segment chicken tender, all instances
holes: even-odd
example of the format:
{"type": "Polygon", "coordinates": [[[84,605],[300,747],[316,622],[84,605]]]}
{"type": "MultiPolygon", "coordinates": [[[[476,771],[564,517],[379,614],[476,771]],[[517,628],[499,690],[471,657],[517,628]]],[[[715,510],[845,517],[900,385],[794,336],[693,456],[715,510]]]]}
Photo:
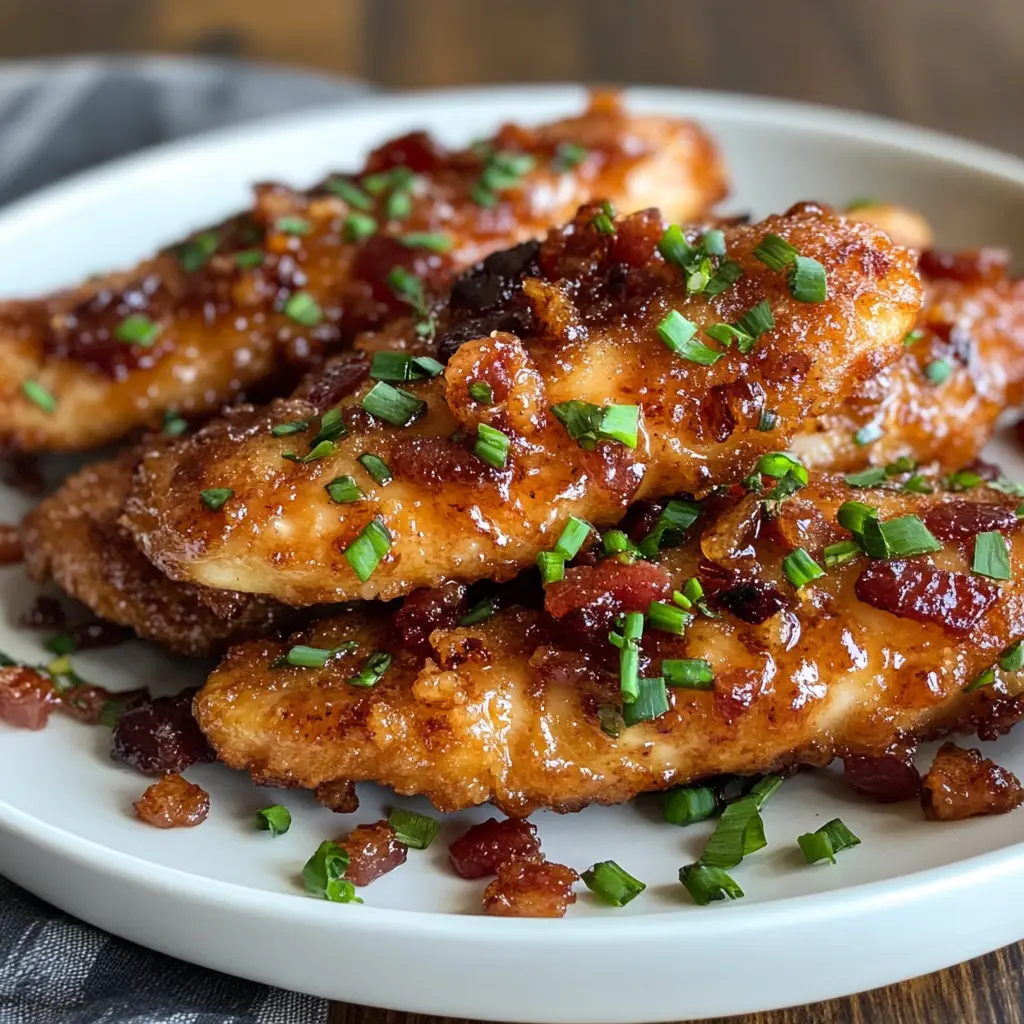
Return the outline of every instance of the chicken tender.
{"type": "MultiPolygon", "coordinates": [[[[394,597],[450,579],[508,579],[553,545],[569,514],[603,526],[616,522],[638,498],[699,491],[743,477],[763,452],[784,448],[806,416],[823,414],[846,399],[858,384],[897,358],[920,307],[920,288],[914,258],[878,231],[806,204],[759,224],[731,226],[715,239],[726,251],[715,277],[730,266],[732,281],[713,294],[695,290],[689,275],[673,263],[663,220],[652,210],[613,221],[602,208],[585,208],[568,228],[551,232],[542,246],[524,246],[491,259],[457,285],[435,324],[434,359],[403,366],[424,367],[420,381],[369,383],[367,365],[347,358],[304,389],[302,397],[234,417],[144,457],[123,520],[149,558],[172,578],[218,588],[266,594],[291,604],[394,597]],[[789,275],[765,265],[753,250],[775,234],[826,271],[828,295],[822,302],[800,301],[790,293],[789,275]],[[212,512],[199,496],[212,488],[231,496],[212,512]]],[[[395,378],[374,362],[373,376],[395,378]]],[[[692,231],[685,248],[699,245],[692,231]]]]}
{"type": "Polygon", "coordinates": [[[446,289],[456,274],[488,254],[568,220],[581,202],[605,197],[628,211],[657,203],[677,218],[695,217],[725,194],[723,170],[710,139],[694,124],[662,116],[629,117],[613,95],[597,96],[585,114],[532,129],[509,126],[470,149],[451,153],[420,132],[384,143],[353,178],[334,175],[307,193],[274,184],[257,185],[253,209],[223,224],[199,232],[128,271],[105,275],[48,298],[0,304],[0,446],[26,451],[87,449],[122,437],[140,426],[157,427],[168,412],[195,418],[213,412],[242,393],[285,394],[312,359],[446,289]],[[421,292],[412,294],[395,285],[395,270],[416,276],[421,292]]]}

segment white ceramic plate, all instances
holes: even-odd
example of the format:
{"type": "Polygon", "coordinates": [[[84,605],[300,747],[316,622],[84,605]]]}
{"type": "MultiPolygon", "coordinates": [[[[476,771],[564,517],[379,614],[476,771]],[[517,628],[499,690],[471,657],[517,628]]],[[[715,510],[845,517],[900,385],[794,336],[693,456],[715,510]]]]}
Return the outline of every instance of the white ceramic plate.
{"type": "MultiPolygon", "coordinates": [[[[446,841],[488,810],[451,816],[436,844],[366,890],[366,906],[334,906],[302,895],[296,874],[319,841],[347,830],[350,822],[315,806],[308,794],[261,790],[217,765],[189,771],[213,795],[211,818],[197,830],[162,833],[138,824],[129,811],[145,780],[106,759],[107,733],[57,717],[41,734],[0,728],[0,871],[63,909],[125,937],[196,963],[321,996],[418,1012],[503,1020],[585,1023],[674,1020],[761,1010],[842,995],[944,967],[1023,937],[1024,849],[1021,815],[939,825],[925,822],[916,806],[881,806],[857,800],[827,771],[787,781],[765,812],[769,847],[734,871],[747,898],[706,908],[690,905],[676,879],[678,866],[695,859],[711,826],[677,829],[659,822],[656,800],[569,816],[536,815],[546,853],[579,869],[611,857],[649,884],[645,893],[623,910],[602,910],[584,893],[565,921],[492,920],[478,914],[481,884],[458,880],[445,868],[446,841]],[[833,867],[804,868],[793,840],[837,814],[864,840],[833,867]],[[255,809],[280,799],[293,809],[295,825],[276,841],[252,827],[255,809]]],[[[222,133],[160,150],[93,172],[10,208],[0,218],[0,293],[13,296],[57,286],[100,268],[124,264],[247,201],[249,182],[268,177],[309,183],[330,169],[351,167],[374,142],[421,125],[456,143],[490,132],[500,120],[540,121],[579,108],[584,94],[575,88],[505,89],[389,98],[222,133]]],[[[629,96],[634,109],[697,116],[723,144],[734,185],[731,207],[764,215],[807,197],[842,203],[867,193],[923,209],[944,245],[1007,244],[1024,253],[1024,162],[903,125],[817,108],[706,93],[638,89],[629,96]]],[[[102,685],[175,690],[203,672],[140,643],[76,658],[80,673],[102,685]]],[[[3,571],[0,648],[27,660],[41,659],[40,638],[10,624],[36,594],[17,568],[3,571]]],[[[1024,774],[1024,734],[994,745],[999,762],[1024,774]]],[[[374,820],[391,801],[387,793],[364,786],[358,822],[374,820]]],[[[0,518],[11,519],[25,510],[22,496],[0,494],[0,518]]],[[[992,455],[1024,478],[1024,460],[997,443],[992,455]]]]}

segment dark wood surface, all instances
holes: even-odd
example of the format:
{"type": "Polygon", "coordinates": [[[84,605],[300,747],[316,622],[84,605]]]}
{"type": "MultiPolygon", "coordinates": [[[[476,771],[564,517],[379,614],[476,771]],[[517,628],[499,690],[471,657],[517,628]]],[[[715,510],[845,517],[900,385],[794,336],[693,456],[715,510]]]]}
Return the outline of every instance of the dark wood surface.
{"type": "MultiPolygon", "coordinates": [[[[364,77],[392,89],[498,82],[571,80],[652,83],[732,90],[807,100],[879,113],[966,136],[1013,152],[1024,153],[1024,0],[677,0],[517,0],[512,4],[477,0],[107,0],[0,0],[0,59],[73,53],[154,51],[217,54],[306,66],[364,77]]],[[[1024,943],[931,976],[851,998],[732,1020],[739,1024],[1024,1024],[1024,943]]],[[[437,1024],[436,1019],[340,1005],[333,1007],[331,1024],[437,1024]]],[[[847,949],[837,934],[836,958],[870,955],[870,950],[847,949]]],[[[941,935],[921,935],[920,942],[942,942],[941,935]]],[[[800,965],[781,960],[780,969],[799,971],[800,965]]]]}

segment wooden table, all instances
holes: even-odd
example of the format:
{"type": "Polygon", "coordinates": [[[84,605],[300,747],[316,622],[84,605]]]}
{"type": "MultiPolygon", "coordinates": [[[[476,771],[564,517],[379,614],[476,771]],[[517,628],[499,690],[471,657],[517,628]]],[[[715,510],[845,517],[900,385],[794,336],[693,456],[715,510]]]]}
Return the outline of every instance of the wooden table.
{"type": "MultiPolygon", "coordinates": [[[[808,100],[889,115],[1024,154],[1024,0],[698,0],[517,0],[513,4],[474,0],[236,0],[4,0],[0,7],[0,58],[100,51],[156,50],[227,55],[308,66],[365,77],[392,89],[496,82],[570,80],[653,83],[726,89],[808,100]]],[[[935,975],[852,998],[733,1020],[733,1024],[1024,1024],[1024,947],[1023,943],[935,975]]],[[[336,1004],[331,1024],[427,1024],[431,1019],[336,1004]]],[[[844,950],[839,943],[836,956],[867,956],[871,950],[844,950]]],[[[942,942],[941,936],[922,936],[921,941],[942,942]]]]}

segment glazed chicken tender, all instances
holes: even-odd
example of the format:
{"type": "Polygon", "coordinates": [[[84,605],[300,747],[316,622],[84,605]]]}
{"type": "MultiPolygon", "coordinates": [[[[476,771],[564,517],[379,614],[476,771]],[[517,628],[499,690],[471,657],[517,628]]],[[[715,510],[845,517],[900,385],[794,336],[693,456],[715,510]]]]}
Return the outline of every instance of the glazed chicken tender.
{"type": "Polygon", "coordinates": [[[629,117],[613,96],[598,96],[583,115],[532,129],[506,126],[493,138],[464,151],[448,152],[421,132],[383,144],[354,177],[333,175],[308,193],[273,184],[259,185],[251,211],[190,237],[131,270],[98,277],[73,290],[36,300],[0,304],[0,445],[24,451],[82,450],[122,437],[140,426],[156,426],[170,411],[192,417],[212,413],[244,391],[285,394],[311,359],[446,289],[456,274],[488,254],[567,220],[582,202],[605,197],[628,211],[657,203],[677,218],[695,217],[725,194],[723,172],[713,143],[690,122],[655,116],[629,117]],[[390,275],[398,269],[420,282],[412,294],[390,275]]]}
{"type": "Polygon", "coordinates": [[[878,756],[913,747],[914,739],[963,727],[989,738],[1024,714],[1015,658],[1004,652],[1024,635],[1024,540],[1015,512],[1018,500],[990,490],[925,496],[892,490],[857,490],[837,481],[814,481],[780,504],[766,492],[709,499],[680,547],[661,550],[655,563],[596,555],[601,546],[588,548],[545,593],[545,611],[510,607],[475,625],[456,625],[465,608],[440,591],[418,596],[392,623],[385,614],[338,616],[284,642],[252,642],[233,649],[197,696],[194,709],[201,727],[226,765],[250,771],[257,781],[314,787],[330,780],[376,780],[404,794],[424,793],[443,811],[491,801],[512,816],[543,807],[570,811],[591,802],[611,803],[718,773],[756,774],[795,765],[824,765],[835,757],[878,756]],[[645,720],[633,721],[621,695],[620,651],[607,640],[622,612],[647,613],[639,645],[639,677],[655,681],[645,720]],[[981,534],[995,535],[1007,551],[1010,579],[995,579],[973,570],[981,534]],[[675,607],[682,634],[663,631],[665,603],[695,577],[704,593],[686,617],[675,607]],[[293,644],[335,652],[322,668],[278,667],[293,644]],[[854,544],[848,501],[870,506],[875,529],[856,534],[872,558],[854,544]]]}
{"type": "MultiPolygon", "coordinates": [[[[921,303],[915,260],[874,228],[846,221],[807,203],[754,226],[731,226],[713,240],[691,231],[683,245],[725,248],[709,264],[732,281],[700,292],[675,262],[662,219],[652,210],[613,222],[602,208],[591,207],[543,242],[494,257],[458,284],[436,322],[428,361],[408,364],[425,379],[394,384],[363,380],[368,364],[346,359],[295,398],[216,424],[143,460],[123,521],[155,564],[173,578],[219,588],[267,594],[288,603],[395,597],[449,579],[508,579],[553,545],[569,514],[603,525],[616,522],[637,499],[681,492],[695,493],[745,476],[762,452],[781,449],[807,416],[824,413],[846,399],[860,382],[896,359],[921,303]],[[828,277],[825,301],[802,301],[791,294],[788,276],[755,257],[754,249],[773,234],[821,265],[828,277]],[[205,506],[201,494],[213,490],[230,495],[215,511],[205,506]]],[[[379,351],[369,372],[394,380],[394,365],[378,366],[379,351]]]]}

